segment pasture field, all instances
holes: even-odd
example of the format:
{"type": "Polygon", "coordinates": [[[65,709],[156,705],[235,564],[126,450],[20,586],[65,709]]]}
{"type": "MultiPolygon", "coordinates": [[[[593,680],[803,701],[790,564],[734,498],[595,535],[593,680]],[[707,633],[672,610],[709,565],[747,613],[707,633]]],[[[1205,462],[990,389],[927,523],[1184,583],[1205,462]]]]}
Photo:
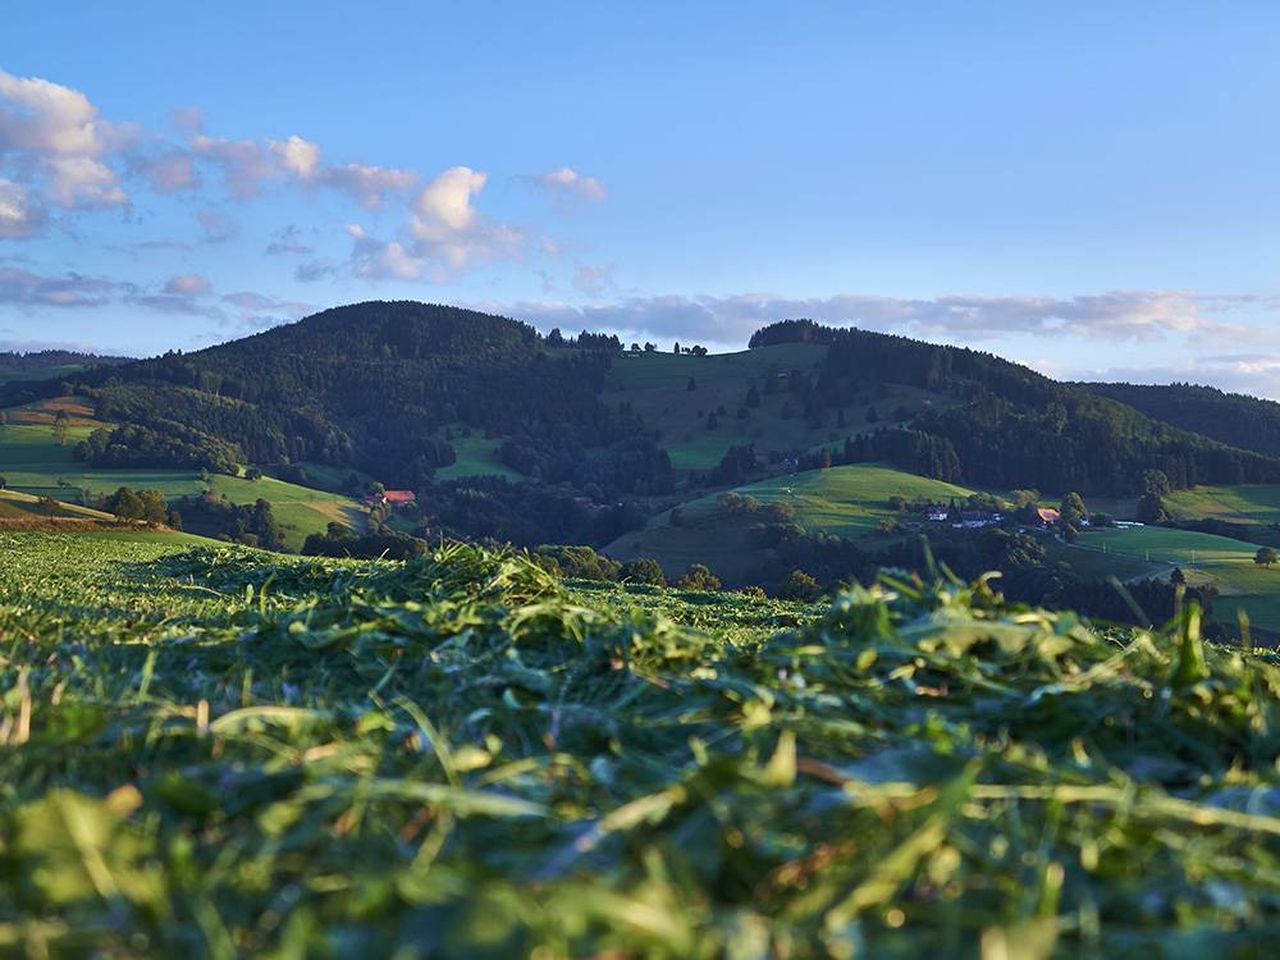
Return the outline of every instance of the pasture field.
{"type": "Polygon", "coordinates": [[[826,444],[842,444],[845,437],[883,424],[900,404],[912,408],[949,401],[905,386],[895,386],[883,397],[869,395],[843,411],[844,427],[838,426],[837,414],[831,413],[825,426],[811,427],[804,422],[801,404],[785,389],[785,373],[794,369],[812,373],[826,356],[826,346],[800,343],[779,345],[699,358],[660,351],[636,357],[616,358],[606,382],[603,398],[610,403],[628,403],[659,436],[659,444],[668,450],[676,470],[707,470],[716,466],[730,446],[753,443],[761,455],[771,450],[807,450],[826,444]],[[740,420],[737,412],[745,407],[747,390],[754,383],[760,393],[760,404],[740,420]],[[708,428],[708,417],[723,407],[714,430],[708,428]],[[878,411],[877,423],[867,422],[866,412],[873,405],[878,411]],[[771,379],[780,385],[776,392],[769,392],[766,385],[771,379]],[[690,377],[697,389],[688,390],[690,377]]]}
{"type": "Polygon", "coordinates": [[[1166,505],[1176,517],[1191,519],[1215,519],[1238,523],[1271,524],[1280,523],[1280,484],[1251,484],[1232,486],[1199,486],[1190,490],[1175,491],[1165,498],[1166,505]]]}
{"type": "MultiPolygon", "coordinates": [[[[139,489],[158,489],[171,499],[203,492],[209,485],[201,481],[196,471],[175,468],[153,469],[98,469],[73,459],[74,442],[92,432],[90,427],[69,427],[70,442],[60,446],[55,442],[50,425],[8,424],[0,426],[0,472],[13,490],[83,504],[95,502],[97,496],[110,493],[123,486],[139,489]]],[[[213,489],[238,504],[251,504],[261,497],[269,501],[291,548],[298,549],[309,533],[323,532],[330,521],[338,520],[358,530],[363,529],[366,517],[360,503],[344,495],[303,487],[266,476],[256,481],[222,475],[212,476],[213,489]]]]}
{"type": "Polygon", "coordinates": [[[522,475],[502,462],[496,452],[502,443],[502,438],[485,438],[482,431],[474,431],[471,436],[465,436],[456,431],[449,442],[456,452],[456,463],[436,469],[435,477],[439,480],[451,480],[471,476],[499,476],[515,482],[524,479],[522,475]]]}
{"type": "Polygon", "coordinates": [[[1058,545],[1055,553],[1083,575],[1102,577],[1114,575],[1123,580],[1170,576],[1174,568],[1181,568],[1192,583],[1211,583],[1220,593],[1213,609],[1215,619],[1230,626],[1236,624],[1240,609],[1248,614],[1253,625],[1273,634],[1280,633],[1280,568],[1264,569],[1253,562],[1259,545],[1209,534],[1162,527],[1149,527],[1082,531],[1078,547],[1058,545]]]}
{"type": "Polygon", "coordinates": [[[1259,545],[1215,535],[1157,526],[1146,526],[1137,528],[1119,528],[1088,530],[1081,534],[1080,545],[1126,557],[1170,564],[1220,563],[1246,561],[1251,563],[1259,545]]]}
{"type": "Polygon", "coordinates": [[[955,584],[862,587],[818,608],[731,596],[557,581],[520,556],[449,545],[411,564],[294,559],[241,548],[193,549],[179,536],[127,531],[82,536],[0,534],[0,950],[24,956],[401,957],[809,957],[1264,956],[1280,933],[1280,815],[1280,667],[1271,657],[1202,643],[1193,612],[1167,633],[1095,632],[1073,615],[1001,608],[955,584]]]}

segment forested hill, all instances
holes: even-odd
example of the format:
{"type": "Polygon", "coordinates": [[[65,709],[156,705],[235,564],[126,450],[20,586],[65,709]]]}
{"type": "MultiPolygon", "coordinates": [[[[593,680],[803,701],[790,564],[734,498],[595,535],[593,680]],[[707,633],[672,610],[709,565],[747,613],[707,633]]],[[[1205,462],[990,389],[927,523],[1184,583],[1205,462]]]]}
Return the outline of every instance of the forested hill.
{"type": "Polygon", "coordinates": [[[65,350],[52,350],[31,351],[29,352],[0,352],[0,373],[25,372],[47,370],[66,367],[86,367],[118,365],[134,362],[131,358],[98,355],[65,350]]]}
{"type": "Polygon", "coordinates": [[[551,446],[566,433],[580,449],[636,441],[642,430],[629,417],[606,410],[596,397],[617,340],[598,348],[549,351],[533,327],[509,319],[451,307],[410,302],[368,302],[331,309],[290,325],[189,354],[175,353],[113,369],[88,371],[73,380],[74,388],[93,399],[99,418],[143,429],[91,441],[91,460],[114,465],[181,459],[218,469],[229,459],[266,464],[314,460],[359,468],[390,483],[414,487],[426,481],[433,468],[453,461],[447,431],[460,423],[501,436],[519,436],[551,446]]]}
{"type": "Polygon", "coordinates": [[[1280,482],[1280,458],[1246,450],[1155,419],[1134,408],[1079,385],[1056,382],[1025,367],[982,352],[854,329],[832,329],[807,321],[786,321],[761,329],[751,339],[752,348],[790,342],[808,342],[828,345],[825,361],[805,392],[806,416],[819,416],[825,408],[841,407],[870,381],[893,382],[949,395],[956,403],[917,413],[910,421],[852,439],[840,456],[848,460],[885,460],[910,471],[950,481],[1004,488],[1023,486],[1049,491],[1076,489],[1088,493],[1138,493],[1145,470],[1162,469],[1176,488],[1202,483],[1280,482]]]}
{"type": "Polygon", "coordinates": [[[1280,456],[1280,403],[1237,393],[1229,393],[1212,387],[1181,383],[1166,385],[1140,385],[1125,383],[1090,383],[1080,385],[1099,395],[1127,404],[1151,417],[1232,445],[1274,456],[1280,456]]]}
{"type": "MultiPolygon", "coordinates": [[[[662,418],[686,418],[704,399],[663,402],[640,419],[625,396],[602,392],[621,345],[615,336],[541,337],[529,324],[455,307],[407,302],[369,302],[329,309],[299,322],[205,350],[86,370],[61,367],[48,383],[21,376],[0,386],[0,408],[61,392],[66,384],[93,403],[98,418],[120,427],[97,432],[84,443],[82,455],[96,466],[184,466],[233,471],[237,462],[276,466],[310,460],[359,470],[388,484],[421,491],[439,468],[454,463],[456,429],[477,431],[501,444],[506,462],[534,481],[563,482],[600,503],[673,490],[672,465],[651,431],[675,432],[662,418]]],[[[1113,398],[1097,387],[1060,383],[991,354],[853,329],[831,329],[806,321],[785,321],[762,328],[751,339],[753,349],[804,341],[826,348],[807,352],[801,368],[746,372],[725,388],[744,397],[739,419],[764,392],[787,392],[781,419],[752,447],[721,441],[722,466],[693,482],[725,483],[761,470],[760,461],[886,461],[913,473],[976,486],[1101,494],[1139,494],[1147,471],[1162,470],[1175,488],[1207,483],[1280,482],[1280,440],[1264,448],[1267,429],[1244,427],[1228,437],[1223,421],[1279,406],[1219,394],[1226,415],[1192,417],[1138,396],[1113,398]],[[824,453],[784,423],[795,416],[833,445],[824,453]],[[915,396],[912,406],[871,416],[872,398],[915,396]]],[[[698,355],[679,382],[731,377],[729,362],[698,355]]],[[[710,415],[698,424],[699,442],[716,445],[715,425],[710,415]]],[[[633,374],[657,360],[629,353],[625,361],[633,374]]]]}

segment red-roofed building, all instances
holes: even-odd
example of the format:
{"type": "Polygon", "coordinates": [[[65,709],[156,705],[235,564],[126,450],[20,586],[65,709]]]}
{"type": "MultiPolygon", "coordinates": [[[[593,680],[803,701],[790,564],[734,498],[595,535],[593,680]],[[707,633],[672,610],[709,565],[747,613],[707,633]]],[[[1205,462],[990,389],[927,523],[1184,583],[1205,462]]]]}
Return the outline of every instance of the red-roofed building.
{"type": "Polygon", "coordinates": [[[416,496],[414,492],[406,490],[386,490],[382,495],[366,497],[365,502],[370,507],[386,505],[395,508],[403,508],[413,505],[416,501],[416,496]]]}
{"type": "Polygon", "coordinates": [[[1040,520],[1044,525],[1049,526],[1057,523],[1060,519],[1060,514],[1059,510],[1052,508],[1042,507],[1037,509],[1037,514],[1040,520]]]}

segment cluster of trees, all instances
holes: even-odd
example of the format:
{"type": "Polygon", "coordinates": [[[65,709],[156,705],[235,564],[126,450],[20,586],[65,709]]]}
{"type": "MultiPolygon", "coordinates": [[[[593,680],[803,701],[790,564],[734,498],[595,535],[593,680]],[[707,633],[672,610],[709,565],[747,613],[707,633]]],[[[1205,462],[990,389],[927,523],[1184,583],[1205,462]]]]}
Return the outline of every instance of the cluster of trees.
{"type": "Polygon", "coordinates": [[[0,372],[30,372],[55,368],[117,365],[132,362],[131,358],[108,356],[82,353],[63,350],[52,349],[23,353],[8,351],[0,351],[0,372]]]}
{"type": "Polygon", "coordinates": [[[166,466],[189,467],[224,473],[235,473],[241,452],[229,443],[176,422],[163,422],[155,428],[133,424],[94,430],[87,439],[79,442],[73,450],[73,457],[97,467],[149,467],[166,466]]]}
{"type": "Polygon", "coordinates": [[[100,498],[98,504],[99,508],[122,519],[141,521],[151,524],[165,524],[176,529],[182,529],[183,520],[179,512],[171,510],[166,497],[161,491],[152,489],[136,490],[122,486],[113,493],[100,498]]]}
{"type": "Polygon", "coordinates": [[[566,483],[595,499],[611,499],[621,496],[671,493],[675,484],[670,458],[666,451],[658,446],[654,437],[641,431],[638,421],[628,412],[618,411],[607,415],[621,420],[630,419],[634,433],[628,436],[624,427],[607,431],[607,435],[623,434],[623,438],[603,446],[590,446],[573,426],[565,424],[548,424],[536,433],[530,431],[505,439],[499,450],[499,457],[504,464],[532,479],[548,483],[566,483]]]}
{"type": "Polygon", "coordinates": [[[266,549],[283,550],[287,547],[285,532],[274,515],[271,503],[261,497],[252,504],[236,505],[225,498],[210,493],[181,498],[175,504],[186,530],[217,539],[228,540],[266,549]]]}
{"type": "Polygon", "coordinates": [[[609,582],[624,582],[660,586],[669,584],[680,589],[706,591],[721,590],[721,581],[703,564],[692,563],[684,573],[670,582],[666,578],[662,568],[654,558],[643,557],[621,562],[597,552],[590,547],[577,545],[542,545],[532,552],[533,559],[545,569],[561,577],[609,582]]]}
{"type": "Polygon", "coordinates": [[[343,524],[334,521],[329,523],[325,533],[310,534],[305,540],[301,551],[302,555],[375,559],[408,560],[421,556],[425,553],[427,545],[423,540],[385,528],[363,534],[356,534],[343,524]]]}
{"type": "Polygon", "coordinates": [[[418,499],[421,520],[414,534],[431,541],[440,537],[512,544],[527,547],[548,543],[572,543],[601,545],[643,525],[646,516],[641,506],[632,498],[601,503],[566,484],[513,483],[501,477],[481,476],[430,484],[419,492],[418,499]]]}

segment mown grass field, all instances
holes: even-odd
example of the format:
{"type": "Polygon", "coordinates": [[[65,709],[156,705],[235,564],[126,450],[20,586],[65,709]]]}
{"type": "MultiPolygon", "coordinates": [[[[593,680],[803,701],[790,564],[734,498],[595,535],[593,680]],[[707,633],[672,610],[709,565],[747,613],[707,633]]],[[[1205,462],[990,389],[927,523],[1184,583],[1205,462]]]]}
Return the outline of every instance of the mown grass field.
{"type": "Polygon", "coordinates": [[[770,450],[807,450],[819,445],[842,443],[845,437],[888,421],[899,404],[915,409],[926,403],[944,403],[944,399],[905,387],[892,387],[884,398],[870,394],[844,411],[845,425],[839,428],[834,412],[823,427],[809,427],[802,418],[802,407],[777,376],[795,368],[813,373],[826,356],[826,346],[811,344],[786,344],[733,353],[702,357],[672,354],[669,349],[637,357],[615,359],[603,395],[606,402],[628,402],[649,428],[658,431],[660,445],[667,449],[676,470],[705,470],[717,466],[729,446],[753,443],[762,455],[770,450]],[[736,417],[753,382],[761,393],[761,402],[744,420],[736,417]],[[708,429],[708,416],[723,407],[715,429],[708,429]],[[878,423],[868,423],[866,415],[868,406],[877,407],[878,423]],[[771,378],[783,385],[776,393],[769,393],[765,386],[771,378]],[[790,418],[783,415],[788,403],[792,409],[790,418]],[[687,389],[691,377],[697,390],[687,389]]]}
{"type": "MultiPolygon", "coordinates": [[[[883,520],[902,516],[889,509],[888,498],[898,494],[911,501],[917,497],[945,502],[970,496],[970,489],[909,474],[881,464],[855,464],[780,476],[738,487],[734,491],[764,503],[782,503],[792,507],[796,521],[807,529],[851,537],[873,534],[883,520]]],[[[690,563],[705,563],[715,570],[735,579],[759,562],[759,549],[747,542],[746,529],[756,520],[728,515],[718,506],[719,492],[680,505],[681,526],[672,526],[670,511],[652,518],[644,528],[627,534],[610,544],[606,552],[622,560],[649,555],[660,562],[669,576],[679,575],[690,563]]]]}
{"type": "Polygon", "coordinates": [[[1265,956],[1280,934],[1280,670],[1272,658],[1200,643],[1193,614],[1166,632],[1094,632],[1072,615],[1006,609],[956,584],[877,586],[812,609],[725,595],[559,583],[520,557],[451,546],[408,565],[279,557],[245,549],[193,550],[173,535],[0,535],[0,949],[22,956],[827,958],[832,957],[1265,956]]]}
{"type": "MultiPolygon", "coordinates": [[[[91,426],[70,426],[66,445],[57,445],[50,424],[0,424],[0,470],[12,490],[82,504],[92,504],[99,495],[109,494],[122,486],[138,489],[158,489],[171,499],[203,492],[207,488],[196,471],[179,469],[97,469],[73,459],[74,443],[91,433],[91,426]]],[[[364,528],[364,512],[358,502],[344,495],[300,486],[269,477],[254,481],[217,474],[212,479],[214,490],[238,504],[252,503],[261,497],[271,502],[274,514],[285,531],[289,547],[298,549],[309,533],[324,532],[329,522],[338,520],[358,530],[364,528]]]]}

